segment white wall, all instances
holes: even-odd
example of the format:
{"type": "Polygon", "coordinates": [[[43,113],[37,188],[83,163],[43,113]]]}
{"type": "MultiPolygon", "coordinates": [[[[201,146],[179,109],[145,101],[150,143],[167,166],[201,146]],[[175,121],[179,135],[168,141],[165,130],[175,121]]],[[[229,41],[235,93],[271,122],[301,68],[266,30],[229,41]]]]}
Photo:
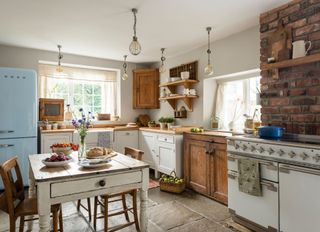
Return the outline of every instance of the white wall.
{"type": "MultiPolygon", "coordinates": [[[[214,73],[211,77],[205,76],[203,70],[207,63],[206,46],[194,50],[185,54],[175,57],[167,58],[166,63],[167,71],[163,74],[161,74],[161,83],[166,82],[169,75],[169,69],[178,65],[198,60],[199,65],[198,78],[200,81],[195,87],[200,97],[194,101],[193,112],[188,112],[188,119],[178,119],[176,124],[191,125],[203,126],[208,127],[210,121],[216,89],[216,83],[213,77],[228,74],[259,68],[260,61],[260,39],[259,28],[257,25],[256,27],[249,29],[212,43],[212,61],[214,69],[214,73]]],[[[153,119],[157,120],[162,116],[173,116],[173,110],[168,103],[160,103],[160,110],[150,110],[149,113],[153,119]]],[[[183,104],[179,103],[178,108],[183,104]]],[[[214,37],[214,33],[212,33],[212,37],[214,37]]]]}
{"type": "MultiPolygon", "coordinates": [[[[48,61],[57,61],[57,53],[53,52],[33,49],[17,47],[0,45],[0,67],[9,67],[24,68],[38,70],[38,64],[39,60],[48,61]]],[[[125,81],[121,81],[121,93],[125,93],[121,97],[121,118],[123,122],[127,122],[134,121],[136,117],[140,114],[146,113],[146,110],[133,110],[132,105],[132,70],[138,68],[142,68],[144,65],[139,65],[132,63],[128,63],[128,70],[129,78],[125,81]]],[[[80,65],[93,66],[107,68],[118,69],[122,70],[122,62],[113,60],[101,59],[89,57],[73,55],[69,54],[64,54],[63,63],[75,64],[80,65]]]]}

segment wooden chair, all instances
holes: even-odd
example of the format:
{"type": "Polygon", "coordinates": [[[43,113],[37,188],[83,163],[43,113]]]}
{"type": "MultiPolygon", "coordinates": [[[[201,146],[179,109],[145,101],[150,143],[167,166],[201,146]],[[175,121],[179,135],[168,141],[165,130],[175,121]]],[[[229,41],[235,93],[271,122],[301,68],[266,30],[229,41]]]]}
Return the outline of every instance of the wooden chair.
{"type": "MultiPolygon", "coordinates": [[[[104,218],[104,224],[105,232],[109,231],[110,232],[116,231],[122,229],[131,225],[135,224],[136,230],[140,231],[138,218],[137,205],[137,189],[133,189],[128,191],[115,194],[107,195],[103,195],[99,197],[95,197],[94,202],[94,228],[96,231],[96,223],[98,218],[104,218]],[[124,214],[127,223],[122,225],[116,226],[112,228],[108,228],[108,218],[114,216],[124,214]],[[108,211],[108,203],[116,202],[121,200],[123,210],[109,214],[108,211]],[[132,197],[132,207],[128,208],[126,201],[126,194],[130,194],[132,197]],[[96,212],[99,204],[102,208],[103,215],[98,217],[96,212]],[[134,220],[130,221],[128,212],[133,213],[134,220]]],[[[144,152],[140,150],[128,147],[125,147],[124,154],[130,156],[135,159],[141,160],[144,152]]]]}
{"type": "MultiPolygon", "coordinates": [[[[10,228],[10,232],[16,232],[16,221],[20,216],[20,221],[19,232],[23,232],[24,226],[24,222],[37,219],[37,218],[25,220],[25,216],[38,215],[37,204],[37,198],[25,198],[25,193],[21,174],[19,166],[17,160],[17,156],[6,161],[0,165],[0,171],[4,186],[4,191],[0,197],[0,209],[9,214],[10,228]]],[[[51,211],[53,215],[53,226],[54,232],[58,232],[58,223],[59,225],[59,231],[63,232],[63,226],[61,204],[51,206],[51,211]]]]}

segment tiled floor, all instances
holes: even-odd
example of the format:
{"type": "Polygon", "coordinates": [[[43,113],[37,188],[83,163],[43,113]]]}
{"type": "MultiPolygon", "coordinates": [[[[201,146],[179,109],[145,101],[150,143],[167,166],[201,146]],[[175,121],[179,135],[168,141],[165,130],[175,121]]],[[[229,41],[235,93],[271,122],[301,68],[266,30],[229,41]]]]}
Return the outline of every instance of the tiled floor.
{"type": "MultiPolygon", "coordinates": [[[[227,207],[214,201],[193,192],[187,191],[180,195],[178,195],[162,192],[157,188],[149,190],[148,213],[149,217],[148,232],[161,232],[165,231],[174,232],[230,232],[235,230],[227,229],[227,222],[230,221],[230,217],[227,207]]],[[[63,205],[64,231],[69,232],[82,232],[93,231],[92,226],[87,222],[88,216],[86,213],[80,214],[76,211],[75,203],[68,203],[63,205]]],[[[0,211],[0,231],[8,231],[8,218],[6,214],[0,211]]],[[[124,215],[113,217],[111,217],[109,221],[110,227],[125,222],[124,215]]],[[[98,222],[98,231],[103,231],[103,220],[99,219],[98,222]]],[[[135,231],[135,226],[120,230],[124,232],[135,231]]],[[[118,209],[121,206],[117,203],[113,203],[110,208],[114,210],[118,209]]],[[[37,226],[38,221],[35,221],[33,231],[38,231],[37,226]]],[[[128,205],[132,204],[128,195],[128,205]]]]}

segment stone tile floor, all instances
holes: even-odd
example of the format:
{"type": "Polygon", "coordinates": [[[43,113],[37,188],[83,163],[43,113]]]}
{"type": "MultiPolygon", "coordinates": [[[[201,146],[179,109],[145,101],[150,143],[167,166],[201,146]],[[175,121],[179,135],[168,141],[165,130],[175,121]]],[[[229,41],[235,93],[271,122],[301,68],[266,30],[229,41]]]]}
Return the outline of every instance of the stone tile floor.
{"type": "MultiPolygon", "coordinates": [[[[148,216],[149,214],[148,232],[162,232],[166,231],[171,232],[223,232],[240,231],[235,229],[229,228],[231,219],[227,207],[221,204],[191,191],[185,191],[183,194],[179,195],[162,192],[157,188],[149,189],[148,216]]],[[[69,203],[63,204],[63,213],[64,231],[69,232],[85,232],[94,231],[91,223],[88,223],[88,215],[84,209],[81,213],[77,212],[75,202],[71,202],[69,203]]],[[[0,211],[0,231],[9,231],[8,218],[6,214],[0,211]]],[[[119,216],[112,217],[108,220],[111,227],[125,222],[124,214],[119,216]]],[[[109,205],[111,212],[119,209],[121,205],[118,203],[113,203],[109,205]]],[[[103,220],[99,218],[97,231],[103,231],[103,220]]],[[[123,232],[135,231],[134,225],[121,230],[123,232]]],[[[32,231],[38,231],[38,221],[34,221],[34,227],[32,231]]],[[[131,197],[127,196],[128,205],[131,205],[131,197]]],[[[28,231],[26,227],[24,231],[28,231]]]]}

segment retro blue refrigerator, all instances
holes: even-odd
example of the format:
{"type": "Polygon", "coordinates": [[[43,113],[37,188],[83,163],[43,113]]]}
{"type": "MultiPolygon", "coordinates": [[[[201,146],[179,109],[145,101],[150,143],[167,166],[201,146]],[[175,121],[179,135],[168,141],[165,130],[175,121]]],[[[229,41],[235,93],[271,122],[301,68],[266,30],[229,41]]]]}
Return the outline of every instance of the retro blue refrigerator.
{"type": "MultiPolygon", "coordinates": [[[[0,68],[0,164],[12,157],[17,156],[25,186],[28,186],[28,171],[29,167],[28,163],[28,155],[37,153],[37,75],[35,71],[31,70],[11,68],[0,68]]],[[[0,189],[4,189],[2,179],[0,181],[0,189]]]]}

